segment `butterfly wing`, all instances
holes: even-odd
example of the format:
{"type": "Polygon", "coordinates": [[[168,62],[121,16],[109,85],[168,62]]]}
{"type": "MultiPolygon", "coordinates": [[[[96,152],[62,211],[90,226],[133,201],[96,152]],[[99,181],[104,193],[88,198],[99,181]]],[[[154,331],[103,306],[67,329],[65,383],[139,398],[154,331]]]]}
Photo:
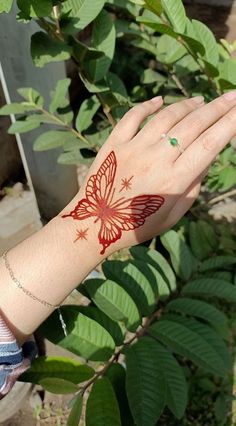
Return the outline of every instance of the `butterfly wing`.
{"type": "Polygon", "coordinates": [[[97,173],[93,175],[91,175],[87,182],[86,186],[85,191],[86,198],[79,201],[74,210],[72,210],[69,214],[61,216],[64,218],[69,216],[75,218],[73,219],[82,220],[92,216],[97,216],[97,210],[99,203],[104,202],[108,205],[111,203],[114,191],[113,188],[114,181],[117,167],[117,163],[114,151],[112,151],[106,158],[100,167],[97,173]]]}
{"type": "Polygon", "coordinates": [[[128,199],[120,203],[115,207],[112,210],[110,217],[102,221],[101,227],[98,235],[100,244],[102,244],[103,248],[100,254],[104,254],[106,248],[116,241],[122,237],[122,231],[132,230],[141,226],[145,223],[145,219],[149,216],[155,213],[162,206],[164,202],[164,198],[158,195],[142,195],[132,198],[128,199]]]}

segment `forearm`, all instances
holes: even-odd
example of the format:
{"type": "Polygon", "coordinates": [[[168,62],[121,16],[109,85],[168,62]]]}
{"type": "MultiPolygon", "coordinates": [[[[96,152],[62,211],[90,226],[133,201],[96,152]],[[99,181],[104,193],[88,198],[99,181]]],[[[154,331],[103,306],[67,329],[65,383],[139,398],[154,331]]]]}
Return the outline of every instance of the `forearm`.
{"type": "MultiPolygon", "coordinates": [[[[41,230],[17,246],[8,253],[9,262],[16,278],[26,289],[39,298],[48,302],[53,305],[59,305],[66,297],[88,274],[102,259],[93,240],[91,233],[90,238],[81,240],[78,244],[73,244],[73,237],[76,233],[77,225],[74,221],[66,221],[62,219],[60,214],[41,230]]],[[[0,306],[0,312],[20,343],[23,343],[27,335],[31,334],[53,310],[53,308],[46,306],[27,295],[13,282],[2,258],[0,264],[0,291],[1,295],[0,306]]]]}

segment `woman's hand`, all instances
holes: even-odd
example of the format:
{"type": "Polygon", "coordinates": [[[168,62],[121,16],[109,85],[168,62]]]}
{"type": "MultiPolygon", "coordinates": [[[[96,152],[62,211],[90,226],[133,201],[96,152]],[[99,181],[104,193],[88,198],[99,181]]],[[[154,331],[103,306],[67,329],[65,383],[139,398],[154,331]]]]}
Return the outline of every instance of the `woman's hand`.
{"type": "MultiPolygon", "coordinates": [[[[118,124],[98,154],[89,172],[88,177],[77,195],[62,213],[42,229],[10,251],[8,258],[15,277],[28,292],[50,304],[57,305],[73,290],[104,257],[119,249],[143,241],[163,232],[177,221],[191,206],[199,191],[201,179],[214,158],[236,133],[236,91],[223,96],[204,106],[202,98],[190,99],[170,106],[155,114],[162,105],[162,100],[158,98],[139,105],[130,110],[118,124]],[[164,133],[176,138],[180,142],[181,150],[171,145],[167,137],[160,137],[164,133]],[[154,116],[140,131],[140,125],[150,115],[154,116]]],[[[20,343],[39,326],[54,308],[39,302],[15,286],[2,258],[0,264],[0,282],[1,298],[0,309],[7,323],[20,343]]]]}
{"type": "Polygon", "coordinates": [[[76,197],[63,212],[63,221],[75,222],[70,240],[82,245],[92,240],[94,250],[105,256],[121,248],[139,243],[162,233],[177,222],[191,206],[198,195],[201,182],[208,168],[217,155],[236,133],[236,90],[220,97],[205,106],[203,97],[192,98],[169,106],[156,113],[162,107],[162,98],[158,97],[138,105],[130,110],[117,125],[100,151],[90,170],[86,181],[76,197]],[[150,115],[154,116],[140,131],[141,123],[150,115]],[[171,145],[169,138],[176,138],[180,145],[171,145]]]}

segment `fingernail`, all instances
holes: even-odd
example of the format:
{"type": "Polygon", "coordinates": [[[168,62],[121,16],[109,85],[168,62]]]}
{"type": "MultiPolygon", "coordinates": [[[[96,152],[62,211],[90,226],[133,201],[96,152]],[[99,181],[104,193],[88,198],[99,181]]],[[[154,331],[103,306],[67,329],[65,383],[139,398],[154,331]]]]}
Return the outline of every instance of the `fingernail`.
{"type": "Polygon", "coordinates": [[[162,96],[157,96],[153,98],[152,97],[151,102],[156,103],[158,103],[161,99],[162,101],[162,96]]]}
{"type": "Polygon", "coordinates": [[[225,99],[230,101],[236,99],[236,90],[232,90],[234,91],[227,92],[227,93],[223,95],[225,99]]]}
{"type": "Polygon", "coordinates": [[[197,97],[193,97],[192,99],[195,103],[200,104],[204,103],[204,97],[202,96],[195,96],[197,97]]]}

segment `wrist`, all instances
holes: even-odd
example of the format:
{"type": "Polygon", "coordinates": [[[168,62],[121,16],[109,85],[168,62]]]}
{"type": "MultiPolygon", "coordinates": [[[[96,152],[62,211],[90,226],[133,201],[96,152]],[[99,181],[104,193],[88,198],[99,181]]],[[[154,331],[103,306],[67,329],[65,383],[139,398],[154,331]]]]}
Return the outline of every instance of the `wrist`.
{"type": "Polygon", "coordinates": [[[72,209],[71,205],[69,205],[46,226],[50,226],[50,231],[53,235],[59,250],[63,255],[64,261],[67,265],[77,265],[78,270],[80,270],[80,275],[83,275],[83,278],[87,276],[106,256],[100,254],[101,248],[99,244],[98,237],[99,224],[94,222],[94,218],[92,217],[82,221],[74,220],[73,217],[65,217],[72,209]]]}

